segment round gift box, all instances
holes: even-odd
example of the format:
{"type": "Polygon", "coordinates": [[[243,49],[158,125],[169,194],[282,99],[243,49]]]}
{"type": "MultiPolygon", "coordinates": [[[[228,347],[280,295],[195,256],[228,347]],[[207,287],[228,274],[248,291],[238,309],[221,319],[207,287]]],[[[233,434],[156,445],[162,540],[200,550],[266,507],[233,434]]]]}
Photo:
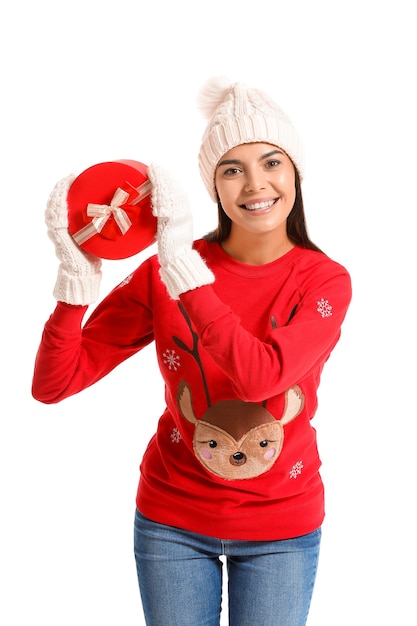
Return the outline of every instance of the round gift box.
{"type": "Polygon", "coordinates": [[[147,166],[140,162],[132,160],[119,160],[93,165],[75,178],[67,195],[69,232],[82,249],[103,259],[122,259],[135,255],[153,243],[156,238],[157,219],[152,215],[151,198],[151,188],[147,173],[147,166]]]}

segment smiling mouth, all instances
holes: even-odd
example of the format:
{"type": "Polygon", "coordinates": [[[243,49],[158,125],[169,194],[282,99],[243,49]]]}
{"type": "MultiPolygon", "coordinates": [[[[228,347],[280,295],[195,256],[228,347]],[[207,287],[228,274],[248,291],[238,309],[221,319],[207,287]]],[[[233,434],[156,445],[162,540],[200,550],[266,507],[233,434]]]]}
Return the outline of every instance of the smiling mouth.
{"type": "Polygon", "coordinates": [[[259,203],[245,204],[241,205],[241,209],[242,208],[249,211],[253,211],[266,209],[270,208],[273,204],[275,204],[276,200],[270,200],[272,201],[258,202],[259,203]]]}

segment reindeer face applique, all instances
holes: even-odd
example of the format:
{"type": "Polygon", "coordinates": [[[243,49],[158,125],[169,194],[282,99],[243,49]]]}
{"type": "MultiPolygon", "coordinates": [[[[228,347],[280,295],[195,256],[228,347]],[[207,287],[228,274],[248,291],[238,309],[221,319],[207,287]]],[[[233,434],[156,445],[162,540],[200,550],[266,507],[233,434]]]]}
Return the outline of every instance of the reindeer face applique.
{"type": "Polygon", "coordinates": [[[284,425],[291,421],[301,413],[304,405],[304,395],[297,385],[286,391],[284,413],[279,421],[266,409],[266,403],[258,404],[237,399],[225,400],[211,404],[208,386],[198,348],[199,339],[183,306],[180,301],[178,305],[190,331],[192,339],[191,348],[180,338],[173,335],[173,340],[179,348],[190,354],[194,359],[201,372],[208,408],[200,420],[195,414],[190,387],[184,380],[180,382],[177,392],[177,404],[181,414],[188,422],[194,425],[193,448],[198,459],[207,470],[220,477],[229,480],[254,478],[269,470],[275,463],[282,449],[284,438],[284,425]]]}
{"type": "Polygon", "coordinates": [[[286,393],[286,403],[283,416],[277,421],[264,405],[240,400],[224,400],[210,406],[200,419],[195,416],[193,408],[191,390],[186,382],[182,381],[178,387],[177,401],[180,412],[187,421],[195,425],[193,444],[195,454],[205,468],[216,475],[228,480],[245,479],[256,477],[270,469],[277,459],[282,449],[284,438],[284,425],[294,419],[303,409],[304,397],[299,386],[291,387],[286,393]]]}

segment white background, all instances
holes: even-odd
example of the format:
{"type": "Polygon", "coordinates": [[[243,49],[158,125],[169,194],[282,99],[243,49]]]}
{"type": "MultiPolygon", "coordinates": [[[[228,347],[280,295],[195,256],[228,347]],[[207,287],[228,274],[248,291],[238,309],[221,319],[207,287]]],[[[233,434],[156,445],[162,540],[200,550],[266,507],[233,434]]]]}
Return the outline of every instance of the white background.
{"type": "MultiPolygon", "coordinates": [[[[208,77],[219,74],[267,90],[288,113],[304,138],[307,162],[303,193],[311,236],[327,253],[350,269],[355,293],[340,342],[325,369],[320,394],[320,409],[315,419],[327,492],[327,511],[320,568],[308,626],[415,625],[416,499],[415,442],[415,301],[416,41],[413,3],[406,0],[333,2],[302,0],[263,2],[188,1],[78,0],[54,2],[24,0],[2,5],[0,19],[1,87],[1,288],[2,298],[0,480],[0,623],[5,626],[143,625],[132,548],[134,504],[140,459],[163,405],[162,390],[151,346],[119,368],[94,387],[53,407],[34,402],[30,392],[33,364],[43,325],[55,305],[52,294],[58,263],[44,225],[45,202],[55,182],[72,171],[79,173],[94,163],[124,158],[158,162],[171,169],[188,189],[193,208],[195,236],[202,235],[216,224],[216,207],[209,199],[197,172],[197,153],[205,122],[195,106],[196,93],[208,77]]],[[[104,261],[103,296],[151,252],[154,248],[126,261],[104,261]]]]}

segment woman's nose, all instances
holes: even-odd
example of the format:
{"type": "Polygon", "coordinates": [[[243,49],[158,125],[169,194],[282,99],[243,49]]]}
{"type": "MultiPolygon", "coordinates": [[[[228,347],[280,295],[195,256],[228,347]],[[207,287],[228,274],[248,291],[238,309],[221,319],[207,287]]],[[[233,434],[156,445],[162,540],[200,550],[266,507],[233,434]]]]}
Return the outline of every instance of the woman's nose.
{"type": "Polygon", "coordinates": [[[258,173],[248,173],[245,183],[245,189],[248,191],[257,191],[261,189],[265,188],[265,182],[262,176],[258,173]]]}

